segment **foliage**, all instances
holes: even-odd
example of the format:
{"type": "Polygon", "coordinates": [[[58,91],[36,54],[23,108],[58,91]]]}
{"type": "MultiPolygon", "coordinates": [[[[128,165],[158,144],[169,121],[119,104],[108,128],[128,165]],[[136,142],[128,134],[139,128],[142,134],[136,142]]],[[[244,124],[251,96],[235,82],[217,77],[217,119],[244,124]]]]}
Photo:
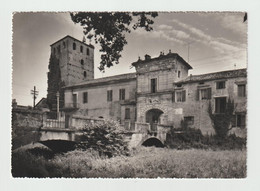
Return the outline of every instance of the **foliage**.
{"type": "Polygon", "coordinates": [[[127,144],[124,140],[124,134],[123,136],[124,130],[120,126],[118,122],[114,121],[110,120],[112,121],[104,121],[104,123],[93,123],[87,124],[85,128],[83,130],[83,135],[81,138],[82,142],[76,145],[77,148],[85,150],[90,148],[99,152],[100,155],[104,155],[110,157],[118,155],[126,155],[128,152],[127,144]]]}
{"type": "Polygon", "coordinates": [[[209,103],[208,108],[208,113],[212,123],[214,129],[217,137],[223,138],[227,137],[228,133],[232,128],[231,124],[233,116],[233,114],[235,110],[235,106],[234,101],[229,98],[226,104],[226,108],[224,112],[225,113],[214,113],[211,103],[209,103]]]}
{"type": "Polygon", "coordinates": [[[61,73],[59,64],[59,60],[55,57],[52,53],[49,62],[49,68],[50,72],[48,74],[48,86],[47,103],[51,111],[53,109],[52,107],[57,104],[57,100],[56,93],[59,92],[60,94],[60,107],[61,109],[64,105],[64,89],[61,88],[65,85],[64,81],[61,80],[61,73]]]}
{"type": "Polygon", "coordinates": [[[100,52],[102,52],[100,65],[99,67],[100,71],[104,71],[106,67],[110,67],[114,65],[119,63],[119,58],[121,57],[121,53],[124,47],[127,43],[125,33],[131,33],[131,28],[135,29],[140,28],[144,28],[147,32],[154,29],[150,26],[155,22],[151,19],[159,15],[155,12],[135,12],[131,13],[127,12],[101,12],[97,13],[91,12],[78,12],[76,13],[71,13],[71,18],[74,23],[80,23],[84,28],[84,34],[87,35],[87,38],[92,39],[94,36],[95,43],[99,43],[101,46],[100,52]],[[138,20],[132,26],[130,26],[135,16],[138,20]]]}
{"type": "Polygon", "coordinates": [[[47,160],[42,157],[38,157],[26,152],[13,155],[12,167],[12,174],[16,177],[80,177],[91,178],[95,177],[118,178],[155,178],[159,177],[172,178],[242,178],[246,177],[246,151],[218,151],[193,149],[187,150],[181,150],[165,149],[150,147],[141,147],[134,150],[131,156],[119,156],[111,158],[103,158],[98,155],[98,153],[92,150],[80,151],[74,151],[64,154],[60,154],[51,159],[47,160]]]}

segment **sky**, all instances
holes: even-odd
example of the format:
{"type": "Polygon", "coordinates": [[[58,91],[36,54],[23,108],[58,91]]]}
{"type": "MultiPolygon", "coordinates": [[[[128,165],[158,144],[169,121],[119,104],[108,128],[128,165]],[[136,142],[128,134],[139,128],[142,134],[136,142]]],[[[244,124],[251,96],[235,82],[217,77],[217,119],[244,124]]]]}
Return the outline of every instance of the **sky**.
{"type": "MultiPolygon", "coordinates": [[[[187,61],[194,68],[188,72],[194,75],[243,68],[247,68],[247,21],[243,23],[244,13],[242,12],[159,12],[159,16],[154,19],[153,31],[147,32],[142,29],[132,30],[131,34],[126,34],[126,38],[128,43],[124,48],[119,64],[110,68],[106,68],[105,73],[101,73],[98,69],[100,59],[99,46],[92,41],[91,43],[95,46],[94,60],[95,78],[103,77],[131,72],[135,72],[135,69],[130,67],[132,62],[137,61],[139,56],[143,59],[145,54],[149,54],[152,57],[157,57],[162,50],[166,55],[171,49],[171,52],[177,53],[187,61]]],[[[27,106],[33,104],[33,99],[30,92],[35,85],[39,93],[35,103],[47,95],[47,76],[50,53],[50,45],[67,35],[83,40],[83,28],[78,24],[73,23],[68,12],[59,13],[43,12],[37,12],[33,13],[25,12],[13,14],[13,51],[12,98],[17,100],[18,104],[27,106]]]]}

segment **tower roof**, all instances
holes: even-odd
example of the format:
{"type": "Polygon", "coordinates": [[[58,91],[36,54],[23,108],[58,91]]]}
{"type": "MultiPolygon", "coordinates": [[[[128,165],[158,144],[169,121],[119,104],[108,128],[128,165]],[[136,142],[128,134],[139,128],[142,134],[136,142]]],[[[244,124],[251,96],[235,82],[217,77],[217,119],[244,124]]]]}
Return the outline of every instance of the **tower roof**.
{"type": "Polygon", "coordinates": [[[66,36],[59,40],[50,45],[51,46],[52,46],[57,43],[67,38],[70,38],[84,45],[94,49],[95,47],[93,45],[89,44],[87,44],[69,35],[66,36]]]}

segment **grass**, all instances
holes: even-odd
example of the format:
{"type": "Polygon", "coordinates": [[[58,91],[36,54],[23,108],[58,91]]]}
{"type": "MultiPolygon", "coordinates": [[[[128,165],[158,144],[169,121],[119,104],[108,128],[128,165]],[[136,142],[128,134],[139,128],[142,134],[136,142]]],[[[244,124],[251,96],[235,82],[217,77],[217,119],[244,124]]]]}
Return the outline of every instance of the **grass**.
{"type": "Polygon", "coordinates": [[[80,177],[93,178],[97,177],[110,178],[155,178],[159,177],[166,178],[246,178],[246,150],[217,151],[193,149],[185,150],[176,150],[163,148],[145,147],[141,147],[132,151],[131,156],[119,156],[110,158],[100,157],[95,151],[72,151],[65,154],[56,155],[53,159],[46,159],[42,157],[36,156],[24,151],[13,154],[13,176],[18,177],[80,177]],[[36,171],[29,170],[36,167],[38,167],[36,171]],[[22,164],[23,162],[28,164],[22,164]],[[21,157],[25,160],[20,159],[21,157]]]}

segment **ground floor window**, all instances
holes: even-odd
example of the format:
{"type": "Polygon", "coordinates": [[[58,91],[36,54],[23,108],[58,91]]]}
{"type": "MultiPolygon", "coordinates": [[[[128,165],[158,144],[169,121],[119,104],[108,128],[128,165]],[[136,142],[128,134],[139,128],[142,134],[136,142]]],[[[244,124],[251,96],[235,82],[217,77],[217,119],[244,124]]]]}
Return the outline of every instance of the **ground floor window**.
{"type": "Polygon", "coordinates": [[[218,97],[220,98],[215,98],[215,113],[224,113],[226,109],[226,97],[218,97]]]}

